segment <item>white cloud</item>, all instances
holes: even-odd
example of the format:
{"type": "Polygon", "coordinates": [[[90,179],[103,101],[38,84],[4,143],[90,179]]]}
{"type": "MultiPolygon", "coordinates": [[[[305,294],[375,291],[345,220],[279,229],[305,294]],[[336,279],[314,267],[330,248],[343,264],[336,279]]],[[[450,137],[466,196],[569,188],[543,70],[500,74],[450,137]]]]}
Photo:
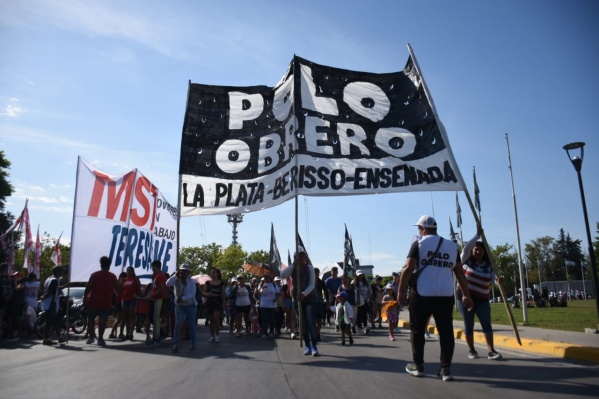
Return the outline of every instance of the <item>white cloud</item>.
{"type": "Polygon", "coordinates": [[[46,212],[59,213],[71,213],[72,215],[73,210],[73,206],[46,206],[32,205],[31,207],[32,209],[41,210],[46,212]]]}
{"type": "Polygon", "coordinates": [[[0,112],[0,116],[11,118],[18,118],[22,114],[27,111],[17,103],[20,101],[16,98],[10,98],[4,101],[7,101],[7,103],[2,105],[2,109],[0,112]]]}

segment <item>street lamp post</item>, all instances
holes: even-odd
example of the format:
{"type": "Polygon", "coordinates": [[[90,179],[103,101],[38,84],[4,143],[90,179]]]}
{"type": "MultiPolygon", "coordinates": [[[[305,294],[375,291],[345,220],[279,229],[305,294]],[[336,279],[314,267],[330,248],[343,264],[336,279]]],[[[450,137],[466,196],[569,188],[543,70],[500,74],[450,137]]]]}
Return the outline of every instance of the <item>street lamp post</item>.
{"type": "Polygon", "coordinates": [[[566,151],[569,158],[577,173],[581,197],[586,230],[587,237],[589,248],[589,258],[591,263],[592,279],[598,319],[597,329],[596,332],[599,332],[599,294],[598,290],[599,286],[599,278],[597,274],[597,268],[589,224],[585,197],[581,173],[584,154],[584,142],[575,142],[566,145],[563,147],[566,151]],[[570,151],[576,150],[580,149],[580,156],[571,156],[570,151]]]}

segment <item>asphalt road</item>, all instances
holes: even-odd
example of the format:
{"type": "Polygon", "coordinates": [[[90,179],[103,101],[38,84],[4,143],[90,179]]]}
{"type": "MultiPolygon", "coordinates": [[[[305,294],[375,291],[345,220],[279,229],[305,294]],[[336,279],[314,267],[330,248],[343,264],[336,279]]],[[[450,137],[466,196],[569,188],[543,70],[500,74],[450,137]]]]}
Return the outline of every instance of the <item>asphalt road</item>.
{"type": "MultiPolygon", "coordinates": [[[[439,366],[439,344],[435,339],[428,340],[425,351],[425,378],[416,378],[407,374],[404,369],[411,360],[411,349],[407,330],[397,335],[397,341],[390,342],[384,330],[375,330],[366,336],[358,335],[352,347],[340,346],[340,335],[328,327],[323,328],[320,357],[304,356],[298,341],[289,339],[288,335],[278,339],[239,338],[222,331],[220,344],[208,343],[207,327],[201,326],[198,331],[198,346],[195,352],[188,352],[189,341],[184,341],[184,349],[178,354],[171,353],[172,340],[166,339],[160,346],[146,347],[143,334],[136,334],[136,342],[107,341],[107,348],[86,344],[84,339],[76,337],[65,346],[44,347],[39,340],[3,342],[0,348],[0,398],[38,397],[49,398],[192,398],[315,398],[374,398],[386,396],[462,398],[548,398],[596,397],[599,390],[599,366],[549,358],[518,351],[502,351],[504,358],[498,362],[482,358],[475,360],[468,359],[466,345],[457,339],[452,372],[456,380],[446,383],[436,377],[439,366]]],[[[478,353],[486,353],[481,346],[478,353]]]]}

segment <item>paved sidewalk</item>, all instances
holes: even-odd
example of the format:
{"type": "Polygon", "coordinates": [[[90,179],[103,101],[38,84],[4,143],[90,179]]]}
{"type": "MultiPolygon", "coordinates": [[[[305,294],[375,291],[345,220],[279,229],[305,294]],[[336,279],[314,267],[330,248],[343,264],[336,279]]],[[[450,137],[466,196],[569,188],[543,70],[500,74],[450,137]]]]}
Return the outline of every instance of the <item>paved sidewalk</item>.
{"type": "MultiPolygon", "coordinates": [[[[493,325],[494,335],[494,345],[499,348],[505,348],[526,351],[558,358],[564,358],[589,362],[599,364],[599,334],[545,329],[525,326],[517,326],[522,345],[518,344],[515,334],[511,326],[499,325],[493,325]]],[[[475,322],[474,342],[478,344],[486,345],[480,324],[475,322]]],[[[464,339],[462,320],[454,320],[454,331],[456,339],[464,339]]],[[[404,309],[400,315],[399,326],[409,330],[409,313],[404,309]]],[[[437,333],[432,319],[429,328],[430,333],[437,333]]]]}

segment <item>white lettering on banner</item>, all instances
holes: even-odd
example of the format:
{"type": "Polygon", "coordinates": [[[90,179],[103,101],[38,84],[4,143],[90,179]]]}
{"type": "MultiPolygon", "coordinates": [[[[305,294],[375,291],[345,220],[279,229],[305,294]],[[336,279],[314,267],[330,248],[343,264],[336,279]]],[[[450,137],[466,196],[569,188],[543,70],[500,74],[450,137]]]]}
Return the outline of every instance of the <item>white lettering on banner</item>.
{"type": "Polygon", "coordinates": [[[276,119],[280,121],[284,121],[290,113],[293,103],[293,75],[290,75],[288,79],[280,86],[275,90],[273,104],[273,114],[276,119]]]}
{"type": "Polygon", "coordinates": [[[325,131],[318,131],[330,126],[329,122],[320,118],[307,116],[305,119],[305,138],[308,151],[324,154],[333,155],[333,149],[328,139],[328,133],[325,131]]]}
{"type": "Polygon", "coordinates": [[[375,122],[381,121],[388,113],[390,109],[390,100],[381,88],[374,84],[367,82],[355,82],[347,85],[344,89],[343,101],[347,104],[357,113],[375,122]]]}
{"type": "Polygon", "coordinates": [[[225,172],[233,174],[244,170],[247,166],[251,158],[250,148],[243,140],[232,139],[234,140],[227,140],[218,148],[215,159],[219,168],[225,172]]]}
{"type": "Polygon", "coordinates": [[[398,128],[380,128],[377,132],[375,139],[376,146],[391,155],[398,158],[407,156],[413,153],[417,144],[415,135],[406,129],[398,128]]]}
{"type": "Polygon", "coordinates": [[[229,129],[243,129],[243,121],[248,121],[256,119],[263,112],[264,102],[262,95],[258,94],[250,94],[239,92],[229,92],[229,99],[230,114],[229,119],[229,129]]]}
{"type": "Polygon", "coordinates": [[[302,64],[300,67],[301,69],[301,94],[302,102],[301,106],[306,109],[315,111],[324,114],[337,116],[339,113],[336,101],[331,98],[316,96],[316,87],[312,78],[312,71],[310,67],[302,64]]]}
{"type": "Polygon", "coordinates": [[[345,156],[350,155],[351,147],[354,146],[360,149],[360,155],[370,155],[370,151],[362,142],[367,138],[364,130],[360,125],[355,124],[337,123],[337,134],[339,135],[341,155],[345,156]]]}
{"type": "Polygon", "coordinates": [[[278,164],[279,160],[278,150],[279,150],[281,143],[281,137],[277,134],[271,134],[261,137],[260,138],[259,160],[258,169],[258,173],[262,173],[267,171],[271,169],[278,164]]]}

